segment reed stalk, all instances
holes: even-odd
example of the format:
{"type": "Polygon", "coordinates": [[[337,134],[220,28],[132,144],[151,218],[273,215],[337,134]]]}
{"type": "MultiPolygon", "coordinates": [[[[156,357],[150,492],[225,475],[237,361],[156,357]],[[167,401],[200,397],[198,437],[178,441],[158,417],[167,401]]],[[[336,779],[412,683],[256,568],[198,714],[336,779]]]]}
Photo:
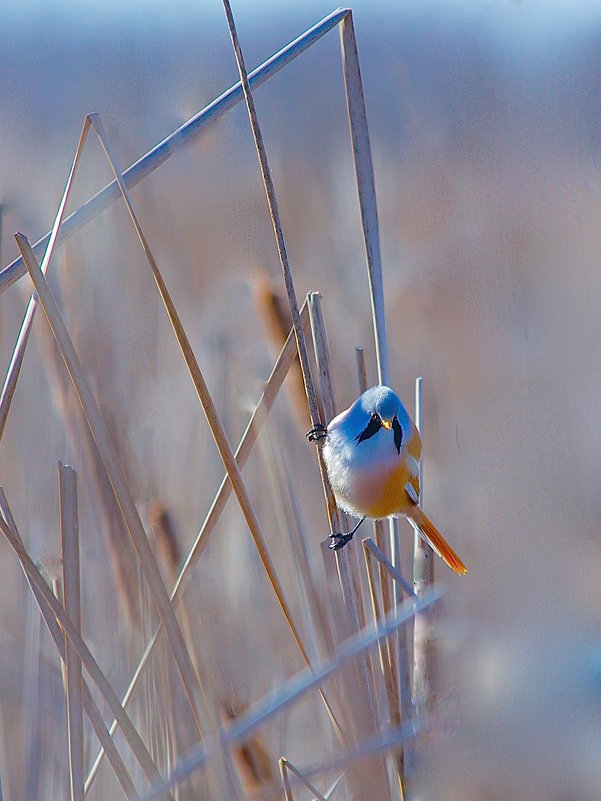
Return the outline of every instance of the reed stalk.
{"type": "MultiPolygon", "coordinates": [[[[77,632],[81,637],[81,600],[79,554],[79,524],[77,502],[77,476],[73,469],[59,462],[59,489],[60,521],[62,552],[64,605],[66,614],[70,617],[77,632]]],[[[71,642],[65,636],[65,653],[68,731],[71,801],[84,801],[84,779],[83,697],[82,664],[71,642]]]]}

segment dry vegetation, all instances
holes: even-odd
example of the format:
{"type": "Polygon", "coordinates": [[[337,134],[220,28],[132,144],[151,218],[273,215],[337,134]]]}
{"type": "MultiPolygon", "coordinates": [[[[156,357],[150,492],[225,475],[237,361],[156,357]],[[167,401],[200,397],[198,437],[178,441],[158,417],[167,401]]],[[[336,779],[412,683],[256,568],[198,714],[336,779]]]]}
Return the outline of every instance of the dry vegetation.
{"type": "MultiPolygon", "coordinates": [[[[600,280],[598,133],[588,109],[599,102],[593,36],[576,46],[560,36],[519,73],[520,49],[472,23],[463,35],[417,15],[403,29],[357,24],[374,152],[382,238],[391,382],[410,407],[415,375],[424,375],[425,504],[470,567],[463,580],[436,564],[436,577],[447,589],[434,620],[426,718],[400,758],[397,635],[342,666],[340,644],[352,635],[333,556],[321,547],[329,526],[314,449],[303,438],[310,421],[296,366],[277,392],[280,375],[266,385],[291,323],[244,104],[234,109],[132,191],[132,202],[234,451],[265,388],[275,386],[270,414],[258,414],[256,444],[242,447],[244,484],[257,522],[254,539],[234,494],[225,498],[223,463],[195,391],[194,367],[186,364],[123,201],[116,203],[57,248],[47,276],[99,412],[94,440],[46,318],[39,309],[0,445],[0,483],[4,487],[0,601],[4,621],[0,652],[0,777],[6,801],[69,796],[69,739],[84,766],[89,799],[122,798],[114,767],[120,761],[140,795],[190,753],[197,759],[207,748],[207,764],[172,789],[174,799],[281,798],[289,781],[293,798],[399,798],[396,773],[406,771],[410,797],[595,799],[599,776],[599,416],[600,280]],[[85,713],[81,741],[67,727],[67,674],[78,669],[77,652],[61,670],[61,614],[43,594],[50,587],[77,624],[77,585],[63,586],[63,567],[73,580],[71,473],[62,469],[59,499],[57,462],[77,471],[82,637],[116,695],[121,699],[159,623],[155,563],[169,592],[202,531],[197,558],[177,592],[177,622],[169,639],[160,632],[126,708],[133,725],[128,739],[118,730],[112,768],[106,756],[94,772],[99,742],[85,713]],[[105,465],[113,457],[130,501],[117,503],[105,465]],[[311,688],[302,649],[311,664],[333,672],[311,688]],[[140,560],[127,528],[143,531],[150,548],[140,560]],[[264,566],[267,559],[296,634],[290,628],[264,566]],[[31,590],[8,539],[30,571],[31,590]],[[364,751],[375,744],[383,750],[366,762],[364,751]],[[299,784],[294,768],[304,773],[314,789],[299,784]],[[283,692],[305,692],[286,705],[283,692]],[[219,516],[208,511],[219,492],[219,516]]],[[[310,290],[321,292],[339,408],[359,392],[355,346],[365,348],[369,384],[376,380],[369,296],[335,31],[256,93],[299,300],[310,290]]],[[[19,254],[6,232],[20,229],[33,241],[51,226],[84,113],[97,107],[122,168],[236,79],[224,27],[191,68],[189,55],[162,77],[161,129],[153,116],[158,93],[139,46],[125,57],[117,42],[97,87],[90,62],[83,63],[80,87],[66,113],[37,118],[11,103],[4,128],[2,267],[19,254]],[[182,88],[203,65],[202,93],[182,88]],[[116,67],[137,59],[129,82],[116,67]]],[[[367,624],[395,585],[365,557],[360,540],[348,550],[367,624]]],[[[5,375],[32,286],[27,275],[0,297],[0,369],[5,375]]],[[[79,167],[67,214],[111,179],[108,163],[92,132],[79,167]]],[[[250,35],[247,62],[256,64],[319,17],[318,13],[289,29],[250,35]]],[[[82,702],[110,727],[113,710],[92,676],[82,702]]],[[[400,572],[411,582],[413,533],[402,523],[400,572]]],[[[321,331],[313,298],[313,333],[302,313],[310,350],[321,331]]],[[[151,55],[169,50],[171,33],[160,46],[149,36],[151,55]]],[[[292,339],[279,363],[291,367],[292,339]]],[[[50,60],[61,84],[60,59],[50,60]]],[[[79,700],[69,694],[75,721],[79,700]]]]}

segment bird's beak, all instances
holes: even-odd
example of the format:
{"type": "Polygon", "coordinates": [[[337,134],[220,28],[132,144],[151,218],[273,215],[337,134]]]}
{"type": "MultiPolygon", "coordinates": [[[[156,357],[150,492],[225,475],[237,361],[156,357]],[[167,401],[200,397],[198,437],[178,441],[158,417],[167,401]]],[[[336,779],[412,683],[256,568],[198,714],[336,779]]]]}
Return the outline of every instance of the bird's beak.
{"type": "Polygon", "coordinates": [[[392,427],[392,421],[387,419],[383,419],[382,421],[382,425],[385,429],[390,430],[392,427]]]}

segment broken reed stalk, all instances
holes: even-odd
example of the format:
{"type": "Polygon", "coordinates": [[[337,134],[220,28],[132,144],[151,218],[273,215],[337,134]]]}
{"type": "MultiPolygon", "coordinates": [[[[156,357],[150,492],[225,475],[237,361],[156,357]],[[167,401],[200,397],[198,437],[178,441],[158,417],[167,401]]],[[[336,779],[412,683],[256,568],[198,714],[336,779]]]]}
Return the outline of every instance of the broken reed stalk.
{"type": "Polygon", "coordinates": [[[120,466],[103,417],[95,399],[53,295],[25,236],[17,233],[15,238],[37,292],[41,304],[62,355],[102,461],[104,465],[127,528],[139,558],[142,571],[150,587],[154,605],[163,623],[199,733],[201,732],[196,705],[195,694],[200,692],[200,687],[184,642],[183,636],[163,583],[161,576],[123,472],[120,466]]]}
{"type": "MultiPolygon", "coordinates": [[[[64,607],[79,635],[81,635],[81,606],[78,511],[77,504],[77,476],[73,469],[59,462],[59,497],[63,576],[64,607]]],[[[84,779],[83,702],[82,667],[81,662],[69,639],[65,636],[65,651],[69,756],[71,791],[71,801],[84,801],[84,779]]]]}
{"type": "MultiPolygon", "coordinates": [[[[297,645],[306,664],[310,664],[309,656],[286,600],[263,536],[262,531],[226,433],[195,355],[158,266],[143,232],[98,114],[90,114],[90,120],[95,129],[119,187],[124,201],[157,286],[213,437],[231,482],[238,501],[263,565],[280,606],[297,645]]],[[[319,690],[334,728],[340,733],[339,727],[334,714],[322,690],[319,690]]],[[[303,336],[298,307],[293,321],[298,344],[298,335],[303,336]]]]}
{"type": "MultiPolygon", "coordinates": [[[[245,99],[265,190],[267,202],[290,308],[299,358],[312,426],[321,424],[319,409],[309,361],[308,350],[300,322],[297,299],[278,207],[276,195],[261,131],[249,82],[244,60],[229,0],[222,0],[245,99]]],[[[321,452],[321,447],[318,440],[317,455],[327,505],[331,531],[335,530],[337,511],[321,452]]],[[[353,628],[357,630],[358,610],[350,613],[354,615],[353,628]]],[[[350,573],[347,582],[347,597],[353,595],[350,585],[350,573]]],[[[352,608],[354,602],[348,601],[352,608]]]]}
{"type": "MultiPolygon", "coordinates": [[[[0,505],[2,512],[0,519],[0,530],[20,562],[22,569],[63,662],[65,661],[65,636],[68,636],[88,674],[99,690],[111,712],[118,721],[125,739],[148,779],[153,782],[160,777],[156,767],[137,731],[121,706],[115,693],[83,640],[27,553],[17,530],[2,488],[0,488],[0,505]]],[[[106,730],[101,716],[88,688],[84,684],[84,702],[88,716],[100,741],[104,744],[112,766],[128,798],[136,798],[135,788],[122,760],[106,730]]]]}
{"type": "Polygon", "coordinates": [[[375,558],[383,568],[398,585],[401,588],[406,592],[409,597],[417,597],[415,592],[409,584],[388,559],[384,552],[369,538],[363,540],[364,549],[375,558]]]}
{"type": "MultiPolygon", "coordinates": [[[[418,612],[432,605],[442,596],[441,591],[431,587],[421,599],[410,599],[402,604],[376,628],[371,626],[350,637],[340,645],[334,657],[323,663],[302,670],[265,699],[256,703],[229,726],[225,727],[221,738],[211,737],[191,749],[187,755],[181,759],[167,779],[153,786],[149,792],[143,795],[140,801],[153,801],[162,797],[166,790],[190,776],[205,766],[218,752],[223,739],[230,745],[244,741],[257,729],[301,699],[310,691],[318,687],[347,664],[378,644],[380,640],[389,636],[400,626],[404,625],[418,612]]],[[[344,767],[351,765],[358,755],[368,757],[398,744],[399,737],[413,737],[417,727],[412,723],[403,727],[401,732],[397,731],[368,739],[355,751],[348,752],[338,760],[323,766],[321,770],[336,769],[342,762],[344,767]]],[[[373,798],[369,791],[365,798],[373,798]]]]}

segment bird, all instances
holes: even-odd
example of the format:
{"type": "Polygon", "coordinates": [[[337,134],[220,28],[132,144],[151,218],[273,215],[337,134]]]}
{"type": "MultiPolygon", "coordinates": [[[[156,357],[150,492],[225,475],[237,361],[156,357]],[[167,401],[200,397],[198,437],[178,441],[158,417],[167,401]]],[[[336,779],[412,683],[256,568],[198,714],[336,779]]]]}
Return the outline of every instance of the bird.
{"type": "Polygon", "coordinates": [[[323,440],[321,450],[327,473],[337,504],[342,510],[361,519],[349,533],[333,533],[329,548],[337,550],[346,546],[365,518],[376,519],[404,515],[417,529],[422,537],[453,571],[460,575],[467,573],[467,568],[419,505],[420,490],[419,469],[422,447],[420,434],[398,395],[389,386],[375,385],[364,392],[345,410],[332,419],[327,427],[320,424],[313,427],[307,434],[309,441],[323,440]]]}

